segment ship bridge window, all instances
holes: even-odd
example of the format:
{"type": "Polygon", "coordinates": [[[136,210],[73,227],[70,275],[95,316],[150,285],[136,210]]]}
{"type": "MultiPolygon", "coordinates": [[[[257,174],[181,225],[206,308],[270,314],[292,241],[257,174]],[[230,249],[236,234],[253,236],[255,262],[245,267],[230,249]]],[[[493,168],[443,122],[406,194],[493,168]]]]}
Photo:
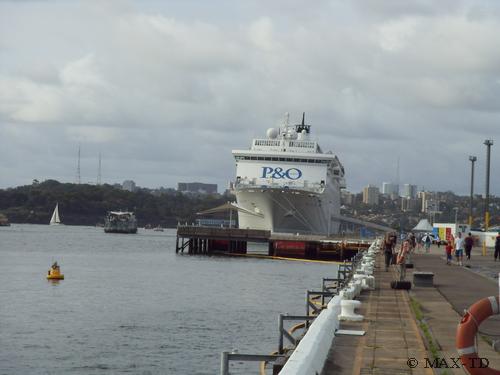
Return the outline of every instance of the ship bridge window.
{"type": "Polygon", "coordinates": [[[236,156],[235,158],[237,161],[242,160],[248,160],[271,161],[289,162],[302,163],[323,164],[327,164],[331,161],[328,160],[314,159],[309,159],[289,158],[275,157],[253,156],[236,156]]]}
{"type": "Polygon", "coordinates": [[[259,146],[280,146],[280,140],[264,140],[260,139],[262,140],[256,140],[254,141],[254,145],[259,146]]]}

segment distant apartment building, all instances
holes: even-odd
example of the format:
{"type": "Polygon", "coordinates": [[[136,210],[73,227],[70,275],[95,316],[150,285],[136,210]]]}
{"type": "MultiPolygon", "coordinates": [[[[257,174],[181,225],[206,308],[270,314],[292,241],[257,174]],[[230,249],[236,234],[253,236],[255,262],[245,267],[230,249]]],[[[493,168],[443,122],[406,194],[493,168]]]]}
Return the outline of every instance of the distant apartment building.
{"type": "Polygon", "coordinates": [[[378,205],[379,203],[379,196],[380,192],[378,187],[371,185],[367,185],[363,190],[363,203],[370,205],[378,205]]]}
{"type": "Polygon", "coordinates": [[[125,180],[122,184],[122,189],[125,190],[132,192],[134,192],[137,188],[136,183],[132,180],[125,180]]]}
{"type": "Polygon", "coordinates": [[[412,211],[418,211],[419,207],[419,200],[415,198],[403,197],[401,197],[401,211],[405,212],[412,211]]]}
{"type": "Polygon", "coordinates": [[[178,183],[178,187],[177,190],[182,193],[199,194],[216,194],[217,192],[217,184],[209,184],[196,182],[192,182],[190,183],[178,183]]]}
{"type": "Polygon", "coordinates": [[[394,197],[398,197],[399,195],[399,185],[391,182],[383,182],[382,187],[382,194],[387,196],[394,197]]]}
{"type": "Polygon", "coordinates": [[[404,184],[403,186],[402,197],[408,198],[412,199],[417,197],[417,185],[408,184],[404,184]]]}
{"type": "Polygon", "coordinates": [[[435,194],[431,192],[422,191],[418,193],[418,198],[420,199],[421,205],[421,212],[425,213],[429,213],[438,212],[440,208],[439,200],[437,198],[436,194],[435,194]]]}
{"type": "Polygon", "coordinates": [[[355,196],[350,192],[346,190],[342,190],[341,193],[341,204],[344,205],[353,205],[355,202],[355,196]]]}

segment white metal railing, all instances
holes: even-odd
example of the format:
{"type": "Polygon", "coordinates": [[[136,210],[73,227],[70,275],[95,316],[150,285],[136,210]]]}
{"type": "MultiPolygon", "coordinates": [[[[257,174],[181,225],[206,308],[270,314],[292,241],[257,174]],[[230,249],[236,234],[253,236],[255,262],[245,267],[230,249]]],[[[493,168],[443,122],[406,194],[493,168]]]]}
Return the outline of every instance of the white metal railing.
{"type": "Polygon", "coordinates": [[[252,143],[252,149],[270,150],[275,151],[279,150],[280,151],[285,150],[290,152],[305,153],[316,153],[318,148],[317,143],[313,141],[293,140],[284,140],[262,139],[254,139],[252,143]]]}

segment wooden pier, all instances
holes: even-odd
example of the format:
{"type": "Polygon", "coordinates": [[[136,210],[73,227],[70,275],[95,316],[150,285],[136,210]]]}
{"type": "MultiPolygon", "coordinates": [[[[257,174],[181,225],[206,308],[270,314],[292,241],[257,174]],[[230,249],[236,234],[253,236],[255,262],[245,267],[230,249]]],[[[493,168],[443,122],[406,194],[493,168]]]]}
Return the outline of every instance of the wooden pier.
{"type": "Polygon", "coordinates": [[[176,253],[182,253],[186,252],[191,255],[234,254],[247,254],[248,243],[268,243],[268,257],[284,257],[306,259],[339,260],[350,259],[360,251],[368,248],[370,243],[368,240],[337,238],[309,235],[276,234],[269,231],[263,230],[193,226],[185,226],[177,227],[176,253]]]}

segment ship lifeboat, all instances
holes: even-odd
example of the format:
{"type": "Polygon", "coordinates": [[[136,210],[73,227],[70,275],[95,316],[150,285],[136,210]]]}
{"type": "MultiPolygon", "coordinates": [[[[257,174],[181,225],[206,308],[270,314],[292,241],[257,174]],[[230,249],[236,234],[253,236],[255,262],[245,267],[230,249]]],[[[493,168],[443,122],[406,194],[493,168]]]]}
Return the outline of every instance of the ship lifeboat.
{"type": "Polygon", "coordinates": [[[61,272],[60,270],[60,266],[56,263],[58,262],[54,262],[54,263],[48,271],[47,278],[49,280],[64,280],[64,276],[61,272]]]}

